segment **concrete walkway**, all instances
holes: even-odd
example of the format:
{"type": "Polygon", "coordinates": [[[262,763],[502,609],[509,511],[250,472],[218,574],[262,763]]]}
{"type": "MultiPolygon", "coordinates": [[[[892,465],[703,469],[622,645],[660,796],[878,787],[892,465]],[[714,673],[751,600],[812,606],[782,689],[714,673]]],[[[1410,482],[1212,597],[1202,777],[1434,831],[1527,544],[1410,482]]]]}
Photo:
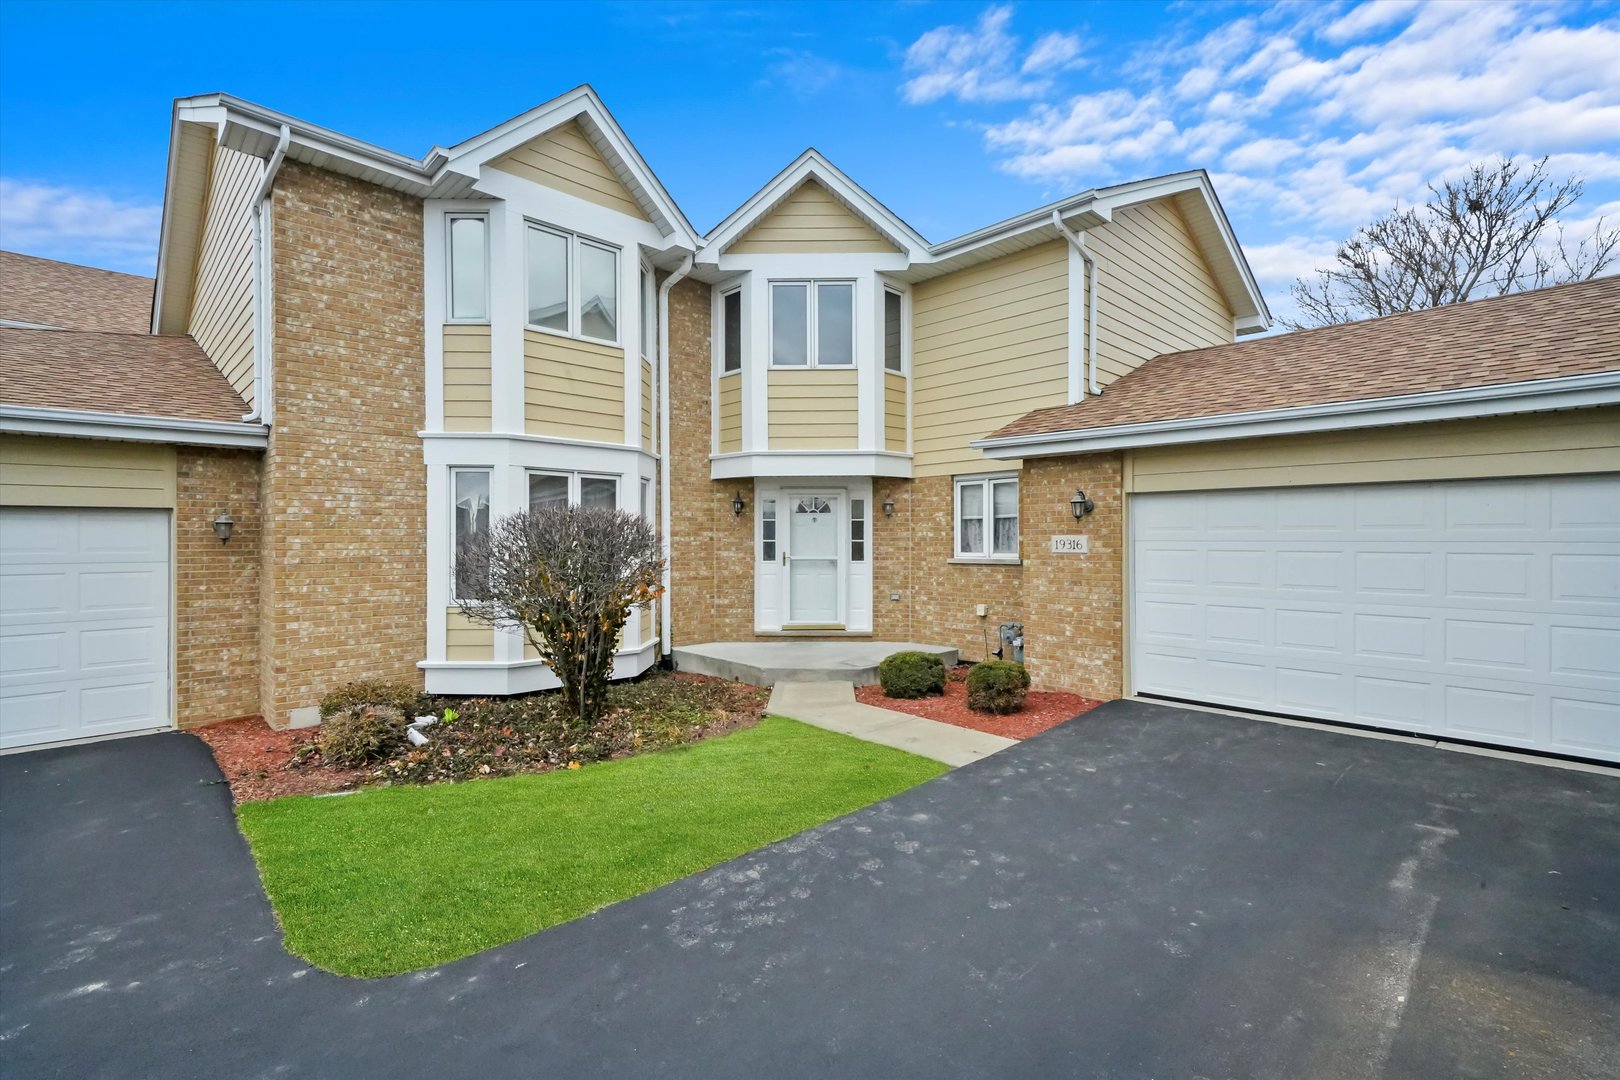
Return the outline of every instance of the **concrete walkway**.
{"type": "Polygon", "coordinates": [[[768,707],[769,712],[867,741],[896,748],[955,767],[964,765],[1017,744],[1015,740],[856,702],[851,682],[776,682],[768,707]]]}

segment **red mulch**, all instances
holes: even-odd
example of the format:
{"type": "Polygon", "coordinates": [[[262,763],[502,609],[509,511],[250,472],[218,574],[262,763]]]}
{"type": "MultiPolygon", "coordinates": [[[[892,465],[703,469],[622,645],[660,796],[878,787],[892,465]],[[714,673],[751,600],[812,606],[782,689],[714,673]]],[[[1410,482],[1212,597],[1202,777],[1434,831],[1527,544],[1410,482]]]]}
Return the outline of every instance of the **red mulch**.
{"type": "Polygon", "coordinates": [[[969,708],[966,701],[966,669],[958,668],[948,672],[944,695],[915,699],[896,699],[887,697],[879,685],[856,687],[855,694],[859,702],[1009,738],[1020,740],[1036,735],[1100,705],[1099,701],[1068,693],[1040,691],[1029,691],[1023,708],[1018,712],[1003,716],[978,713],[969,708]]]}
{"type": "Polygon", "coordinates": [[[314,794],[351,789],[359,786],[370,776],[367,769],[344,769],[326,765],[295,765],[294,755],[298,748],[314,740],[318,729],[292,729],[277,732],[259,718],[251,717],[209,725],[192,732],[208,744],[227,779],[237,803],[296,794],[314,794]]]}

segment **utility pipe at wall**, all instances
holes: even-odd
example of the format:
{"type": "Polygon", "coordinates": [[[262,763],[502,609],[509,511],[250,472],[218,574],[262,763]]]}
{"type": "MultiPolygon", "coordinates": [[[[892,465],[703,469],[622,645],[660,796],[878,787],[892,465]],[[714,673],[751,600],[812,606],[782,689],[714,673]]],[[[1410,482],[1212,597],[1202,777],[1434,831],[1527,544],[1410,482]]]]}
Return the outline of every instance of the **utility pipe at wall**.
{"type": "MultiPolygon", "coordinates": [[[[1097,265],[1085,242],[1084,236],[1072,229],[1064,222],[1060,211],[1054,210],[1052,216],[1053,224],[1079,254],[1086,268],[1087,300],[1087,326],[1082,351],[1082,383],[1087,383],[1086,362],[1089,366],[1089,390],[1095,395],[1102,393],[1097,381],[1096,339],[1097,335],[1097,265]]],[[[1082,398],[1086,388],[1082,384],[1082,398]]]]}
{"type": "Polygon", "coordinates": [[[668,276],[658,289],[658,380],[654,392],[659,396],[659,454],[660,500],[659,515],[664,564],[662,579],[663,593],[660,602],[660,654],[666,661],[671,654],[671,563],[672,559],[670,495],[672,463],[670,453],[669,337],[670,333],[669,299],[672,288],[691,272],[696,255],[687,254],[677,269],[668,276]]]}
{"type": "Polygon", "coordinates": [[[265,260],[264,217],[272,185],[285,157],[290,140],[290,128],[284,124],[280,128],[277,144],[266,166],[265,172],[250,201],[253,302],[254,400],[252,411],[242,418],[246,422],[268,421],[271,412],[267,407],[271,384],[267,292],[270,276],[265,260]]]}

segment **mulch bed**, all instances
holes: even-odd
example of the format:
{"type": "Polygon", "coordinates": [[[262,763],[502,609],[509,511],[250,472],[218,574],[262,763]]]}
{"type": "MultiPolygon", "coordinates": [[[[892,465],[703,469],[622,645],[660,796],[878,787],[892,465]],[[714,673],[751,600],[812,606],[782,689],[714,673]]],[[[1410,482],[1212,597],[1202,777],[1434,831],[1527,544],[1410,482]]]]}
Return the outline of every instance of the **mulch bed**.
{"type": "Polygon", "coordinates": [[[966,668],[957,668],[948,672],[944,695],[917,699],[896,699],[887,697],[879,685],[856,687],[855,694],[859,702],[1008,738],[1020,740],[1036,735],[1088,711],[1103,703],[1076,694],[1030,690],[1024,706],[1019,712],[1003,716],[978,713],[968,707],[966,699],[966,668]]]}

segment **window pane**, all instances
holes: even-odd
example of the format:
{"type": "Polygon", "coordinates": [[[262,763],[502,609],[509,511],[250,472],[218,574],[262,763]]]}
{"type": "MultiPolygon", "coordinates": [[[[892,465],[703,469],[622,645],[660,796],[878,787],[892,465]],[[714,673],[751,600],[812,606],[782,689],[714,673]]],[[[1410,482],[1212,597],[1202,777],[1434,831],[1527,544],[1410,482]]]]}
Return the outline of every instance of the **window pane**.
{"type": "Polygon", "coordinates": [[[1018,486],[1016,481],[1001,481],[992,484],[992,509],[994,520],[992,553],[1000,555],[1016,555],[1018,551],[1018,486]]]}
{"type": "Polygon", "coordinates": [[[959,551],[965,555],[983,554],[985,550],[984,510],[984,498],[985,492],[983,483],[971,483],[959,486],[960,514],[958,537],[959,551]]]}
{"type": "Polygon", "coordinates": [[[531,510],[539,510],[568,505],[568,477],[564,475],[537,473],[530,473],[529,478],[529,502],[531,510]]]}
{"type": "Polygon", "coordinates": [[[777,554],[776,543],[776,499],[764,499],[761,504],[762,521],[761,526],[761,560],[767,562],[774,562],[777,554]]]}
{"type": "Polygon", "coordinates": [[[580,269],[580,333],[584,336],[607,341],[616,341],[618,336],[617,303],[617,252],[582,243],[579,248],[580,269]]]}
{"type": "Polygon", "coordinates": [[[640,483],[640,514],[642,518],[650,520],[652,515],[652,482],[648,479],[642,479],[640,483]]]}
{"type": "Polygon", "coordinates": [[[582,477],[580,483],[580,507],[587,508],[617,509],[617,482],[614,478],[592,477],[582,477]]]}
{"type": "Polygon", "coordinates": [[[825,366],[845,366],[853,364],[853,286],[848,284],[822,284],[817,286],[817,364],[825,366]]]}
{"type": "Polygon", "coordinates": [[[993,511],[996,516],[1009,516],[1016,517],[1018,513],[1018,486],[1016,480],[994,482],[992,486],[993,494],[993,511]]]}
{"type": "Polygon", "coordinates": [[[884,335],[884,354],[885,366],[887,370],[898,372],[902,370],[902,300],[900,295],[894,292],[885,290],[884,335]]]}
{"type": "Polygon", "coordinates": [[[486,220],[479,217],[461,217],[450,220],[451,299],[451,319],[478,320],[487,319],[486,287],[486,220]]]}
{"type": "Polygon", "coordinates": [[[454,584],[456,597],[463,599],[479,599],[483,591],[475,576],[469,573],[458,556],[462,546],[469,538],[489,528],[490,504],[489,499],[490,477],[488,472],[459,471],[454,474],[454,539],[457,553],[454,584]]]}
{"type": "Polygon", "coordinates": [[[723,372],[729,372],[741,370],[741,291],[735,291],[724,295],[723,300],[723,372]]]}
{"type": "Polygon", "coordinates": [[[528,320],[530,324],[566,332],[569,328],[567,297],[568,259],[568,239],[542,230],[530,228],[529,232],[528,255],[528,320]]]}
{"type": "Polygon", "coordinates": [[[772,285],[772,364],[787,366],[803,366],[807,364],[808,317],[807,312],[807,286],[800,284],[772,285]]]}

